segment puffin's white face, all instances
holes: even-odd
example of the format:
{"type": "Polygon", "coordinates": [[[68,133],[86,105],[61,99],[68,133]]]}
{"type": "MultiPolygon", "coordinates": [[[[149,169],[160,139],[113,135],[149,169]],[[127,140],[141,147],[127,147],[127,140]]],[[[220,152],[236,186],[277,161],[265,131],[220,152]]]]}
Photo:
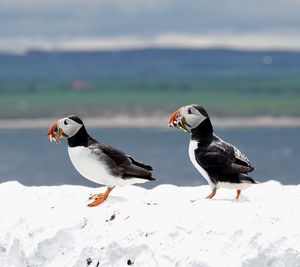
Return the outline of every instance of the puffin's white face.
{"type": "Polygon", "coordinates": [[[178,128],[184,131],[191,132],[191,130],[195,128],[201,124],[207,117],[200,112],[197,108],[194,107],[198,105],[188,105],[182,107],[176,111],[172,114],[169,120],[169,126],[174,128],[178,128]]]}
{"type": "MultiPolygon", "coordinates": [[[[78,122],[69,117],[65,117],[56,121],[49,129],[48,134],[49,139],[50,137],[50,141],[55,140],[53,141],[59,142],[60,138],[65,137],[69,138],[74,136],[80,129],[83,125],[83,123],[81,123],[78,122]]],[[[78,117],[77,119],[81,122],[81,121],[78,117]]]]}
{"type": "Polygon", "coordinates": [[[59,128],[63,131],[63,135],[67,137],[68,138],[74,136],[79,130],[83,125],[67,117],[65,118],[59,119],[57,123],[58,128],[59,128]]]}

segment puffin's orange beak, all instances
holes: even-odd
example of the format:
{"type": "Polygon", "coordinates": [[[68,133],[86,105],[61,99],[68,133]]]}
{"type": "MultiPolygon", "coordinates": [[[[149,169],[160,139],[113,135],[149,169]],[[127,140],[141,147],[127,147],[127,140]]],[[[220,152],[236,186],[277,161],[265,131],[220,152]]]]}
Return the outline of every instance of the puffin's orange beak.
{"type": "Polygon", "coordinates": [[[179,110],[177,110],[170,116],[169,120],[168,125],[170,127],[175,127],[174,121],[176,120],[179,110]]]}
{"type": "Polygon", "coordinates": [[[174,128],[180,129],[186,132],[188,132],[187,126],[189,126],[189,125],[186,121],[185,117],[181,116],[180,108],[171,115],[169,119],[169,123],[168,126],[174,128]]]}
{"type": "Polygon", "coordinates": [[[57,121],[53,123],[49,129],[47,135],[48,137],[53,135],[54,133],[57,129],[57,121]]]}
{"type": "Polygon", "coordinates": [[[63,131],[58,126],[58,121],[57,121],[53,123],[49,129],[47,135],[51,142],[54,141],[58,142],[58,144],[60,139],[63,135],[63,131]]]}

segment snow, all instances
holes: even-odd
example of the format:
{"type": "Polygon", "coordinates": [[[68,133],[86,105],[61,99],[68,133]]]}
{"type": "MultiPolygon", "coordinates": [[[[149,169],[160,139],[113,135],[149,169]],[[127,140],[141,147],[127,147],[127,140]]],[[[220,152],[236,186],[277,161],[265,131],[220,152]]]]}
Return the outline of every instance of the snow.
{"type": "Polygon", "coordinates": [[[210,192],[209,186],[187,187],[179,187],[171,185],[162,185],[150,190],[134,186],[130,186],[114,189],[105,203],[93,208],[86,207],[88,194],[104,191],[104,187],[99,189],[77,186],[35,187],[26,187],[16,182],[8,182],[0,185],[0,267],[65,267],[96,267],[141,266],[145,267],[160,266],[164,267],[229,266],[261,267],[266,266],[300,266],[300,186],[284,186],[277,182],[272,181],[256,185],[243,191],[240,200],[234,200],[235,190],[220,189],[213,200],[202,199],[210,192]],[[191,203],[194,198],[199,199],[191,203]]]}

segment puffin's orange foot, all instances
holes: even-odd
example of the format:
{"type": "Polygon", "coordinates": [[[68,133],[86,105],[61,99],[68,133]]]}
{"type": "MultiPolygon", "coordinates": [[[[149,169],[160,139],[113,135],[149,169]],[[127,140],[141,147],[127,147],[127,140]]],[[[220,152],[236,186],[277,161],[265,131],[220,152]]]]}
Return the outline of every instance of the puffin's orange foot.
{"type": "Polygon", "coordinates": [[[239,189],[237,190],[236,199],[235,197],[236,200],[239,199],[240,193],[241,195],[241,190],[239,189]]]}
{"type": "Polygon", "coordinates": [[[217,189],[213,189],[211,193],[212,194],[210,194],[205,198],[208,199],[212,199],[215,195],[217,191],[217,189]]]}
{"type": "Polygon", "coordinates": [[[89,199],[94,199],[94,201],[88,204],[89,207],[93,207],[99,205],[104,202],[107,198],[109,194],[112,190],[115,187],[108,187],[106,191],[102,194],[101,193],[99,194],[95,194],[90,196],[89,199]]]}
{"type": "Polygon", "coordinates": [[[105,201],[107,197],[106,197],[102,194],[98,194],[102,196],[96,197],[95,196],[94,201],[88,204],[89,207],[93,207],[99,205],[105,201]]]}
{"type": "Polygon", "coordinates": [[[103,193],[98,193],[100,194],[92,194],[89,196],[89,200],[94,199],[95,199],[99,198],[103,196],[103,193]]]}

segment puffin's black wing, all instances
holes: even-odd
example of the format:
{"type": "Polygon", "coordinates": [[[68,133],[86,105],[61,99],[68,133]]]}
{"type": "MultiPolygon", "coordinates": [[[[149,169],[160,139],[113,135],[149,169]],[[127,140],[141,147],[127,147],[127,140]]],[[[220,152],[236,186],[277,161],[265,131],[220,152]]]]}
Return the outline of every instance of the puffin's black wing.
{"type": "Polygon", "coordinates": [[[153,170],[152,166],[148,165],[145,164],[135,160],[134,158],[128,155],[127,156],[131,161],[134,165],[141,167],[149,171],[152,171],[153,170]]]}
{"type": "Polygon", "coordinates": [[[195,150],[196,159],[199,164],[205,168],[218,169],[225,173],[245,173],[250,172],[254,170],[246,156],[243,154],[236,148],[232,145],[216,137],[211,144],[204,149],[200,147],[195,150]]]}
{"type": "Polygon", "coordinates": [[[143,164],[143,163],[135,161],[132,157],[128,156],[123,152],[108,145],[105,145],[98,142],[94,142],[89,145],[89,149],[99,157],[99,159],[104,160],[111,170],[114,175],[119,176],[125,179],[134,178],[138,178],[150,180],[156,180],[152,177],[152,173],[149,171],[153,169],[151,166],[143,164]]]}
{"type": "Polygon", "coordinates": [[[251,163],[250,162],[246,156],[239,150],[234,146],[230,144],[223,141],[224,142],[226,146],[230,146],[233,149],[235,158],[235,163],[243,166],[252,167],[251,163]]]}

